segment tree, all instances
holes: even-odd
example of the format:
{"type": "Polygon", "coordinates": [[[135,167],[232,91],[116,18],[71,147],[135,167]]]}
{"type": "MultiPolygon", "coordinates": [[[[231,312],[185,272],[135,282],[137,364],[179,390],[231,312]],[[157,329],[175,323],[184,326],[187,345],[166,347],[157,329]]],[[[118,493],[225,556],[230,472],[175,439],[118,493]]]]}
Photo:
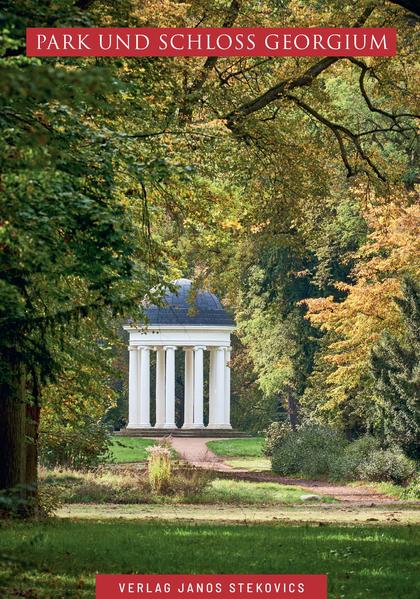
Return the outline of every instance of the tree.
{"type": "MultiPolygon", "coordinates": [[[[25,495],[35,493],[38,437],[42,386],[61,371],[62,365],[53,349],[56,340],[61,339],[64,347],[68,336],[77,335],[77,322],[86,318],[99,318],[105,314],[140,313],[140,301],[157,281],[149,255],[151,248],[147,226],[132,217],[136,210],[129,207],[125,199],[126,184],[124,177],[135,176],[140,162],[121,153],[121,138],[111,136],[105,125],[112,112],[112,93],[118,98],[120,89],[108,71],[84,64],[69,68],[59,61],[48,62],[9,56],[7,50],[17,46],[13,33],[26,21],[21,14],[17,19],[11,14],[4,24],[6,44],[1,61],[1,158],[0,297],[0,414],[3,430],[0,440],[0,489],[8,489],[20,485],[25,495]]],[[[130,188],[131,197],[145,210],[143,187],[137,176],[130,188]]],[[[31,12],[28,7],[26,17],[28,26],[31,12]]]]}
{"type": "Polygon", "coordinates": [[[403,320],[403,331],[399,338],[385,332],[377,345],[373,348],[370,359],[376,392],[379,398],[380,430],[387,443],[395,443],[403,447],[410,456],[418,458],[420,454],[420,304],[420,286],[419,282],[407,277],[402,284],[402,298],[394,298],[401,311],[403,320]]]}
{"type": "MultiPolygon", "coordinates": [[[[114,386],[122,375],[115,366],[121,344],[109,327],[102,326],[93,318],[85,318],[78,323],[77,337],[69,334],[64,348],[59,339],[51,341],[51,350],[61,367],[53,382],[47,384],[41,389],[40,447],[40,459],[42,464],[75,468],[97,466],[103,459],[108,447],[110,426],[105,422],[112,408],[116,407],[117,395],[114,386]]],[[[126,344],[124,348],[126,354],[126,344]]]]}
{"type": "Polygon", "coordinates": [[[402,326],[401,314],[392,298],[401,296],[401,280],[406,274],[416,278],[420,275],[417,257],[419,253],[419,206],[411,196],[403,198],[397,194],[390,203],[373,197],[365,212],[369,233],[365,242],[353,255],[355,263],[352,273],[353,281],[346,283],[337,283],[338,289],[344,293],[344,297],[336,299],[332,296],[305,300],[309,310],[307,316],[313,325],[318,325],[327,336],[319,360],[326,362],[329,366],[320,370],[324,376],[324,397],[316,409],[309,394],[306,403],[310,409],[321,411],[325,419],[333,418],[345,425],[351,404],[366,428],[373,425],[375,411],[372,403],[373,381],[369,366],[371,350],[386,329],[395,336],[402,326]]]}

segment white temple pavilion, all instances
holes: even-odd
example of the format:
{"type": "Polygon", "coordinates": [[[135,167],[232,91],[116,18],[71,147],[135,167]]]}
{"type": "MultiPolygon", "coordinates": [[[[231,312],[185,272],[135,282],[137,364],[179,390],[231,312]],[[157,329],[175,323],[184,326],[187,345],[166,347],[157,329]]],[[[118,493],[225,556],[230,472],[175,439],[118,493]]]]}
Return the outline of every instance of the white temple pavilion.
{"type": "Polygon", "coordinates": [[[124,325],[129,334],[129,406],[128,425],[124,434],[175,434],[178,430],[175,419],[176,352],[184,352],[184,415],[183,430],[210,432],[231,429],[230,418],[230,336],[236,325],[215,295],[204,290],[192,295],[191,290],[192,281],[185,279],[175,280],[176,292],[166,292],[162,306],[151,305],[146,308],[147,325],[124,325]],[[204,353],[209,352],[209,391],[208,424],[204,424],[204,353]],[[155,422],[151,422],[151,386],[150,368],[152,351],[156,353],[155,422]]]}

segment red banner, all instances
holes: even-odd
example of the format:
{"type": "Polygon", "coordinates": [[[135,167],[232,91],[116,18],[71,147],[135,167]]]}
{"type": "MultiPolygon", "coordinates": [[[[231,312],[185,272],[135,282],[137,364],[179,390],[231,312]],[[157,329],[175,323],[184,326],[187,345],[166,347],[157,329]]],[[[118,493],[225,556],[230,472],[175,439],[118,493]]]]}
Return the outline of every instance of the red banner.
{"type": "Polygon", "coordinates": [[[393,56],[396,52],[396,29],[390,28],[177,28],[27,28],[26,33],[27,56],[34,56],[287,56],[393,56]]]}
{"type": "Polygon", "coordinates": [[[185,599],[189,598],[198,599],[274,599],[327,599],[327,575],[96,575],[96,599],[124,599],[136,597],[155,599],[185,599]]]}

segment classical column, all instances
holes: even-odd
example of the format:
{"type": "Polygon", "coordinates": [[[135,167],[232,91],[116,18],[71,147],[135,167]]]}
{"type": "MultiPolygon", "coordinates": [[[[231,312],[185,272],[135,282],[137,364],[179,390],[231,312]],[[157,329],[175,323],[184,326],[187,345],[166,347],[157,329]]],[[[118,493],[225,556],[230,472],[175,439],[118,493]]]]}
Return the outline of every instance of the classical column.
{"type": "Polygon", "coordinates": [[[215,348],[210,348],[210,356],[209,379],[209,427],[210,429],[215,422],[216,424],[216,359],[216,352],[215,348]]]}
{"type": "Polygon", "coordinates": [[[139,414],[140,428],[151,428],[150,419],[150,348],[145,346],[140,348],[140,391],[139,414]]]}
{"type": "Polygon", "coordinates": [[[165,391],[166,386],[165,383],[165,360],[166,360],[164,347],[158,347],[156,351],[156,421],[155,428],[163,428],[165,423],[165,402],[166,404],[165,391]]]}
{"type": "Polygon", "coordinates": [[[138,362],[139,354],[137,346],[130,346],[128,347],[129,353],[129,407],[128,422],[127,429],[140,428],[139,419],[139,373],[138,362]]]}
{"type": "Polygon", "coordinates": [[[165,420],[163,428],[173,429],[176,428],[175,419],[175,354],[176,346],[165,346],[166,354],[165,401],[165,420]]]}
{"type": "Polygon", "coordinates": [[[215,389],[214,412],[214,419],[211,425],[215,428],[224,428],[225,422],[225,351],[225,347],[217,347],[215,358],[215,389]]]}
{"type": "Polygon", "coordinates": [[[224,385],[225,385],[224,394],[225,409],[224,414],[224,422],[225,428],[232,428],[230,421],[230,409],[231,389],[230,382],[231,372],[230,367],[231,351],[231,347],[227,347],[225,350],[225,362],[224,385]]]}
{"type": "Polygon", "coordinates": [[[194,405],[193,424],[193,428],[204,428],[203,417],[203,352],[206,348],[203,346],[196,346],[194,349],[194,405]]]}
{"type": "Polygon", "coordinates": [[[184,419],[183,428],[189,429],[193,427],[194,420],[193,415],[194,417],[194,364],[193,347],[184,347],[185,357],[185,364],[184,387],[184,419]]]}

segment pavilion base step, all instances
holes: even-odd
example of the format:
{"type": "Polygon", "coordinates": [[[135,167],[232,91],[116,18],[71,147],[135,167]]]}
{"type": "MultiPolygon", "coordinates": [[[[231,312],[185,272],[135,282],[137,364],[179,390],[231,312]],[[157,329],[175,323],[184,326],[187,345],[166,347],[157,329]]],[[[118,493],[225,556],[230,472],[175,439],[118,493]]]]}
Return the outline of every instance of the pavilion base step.
{"type": "Polygon", "coordinates": [[[242,431],[231,429],[211,429],[207,428],[203,429],[160,429],[151,428],[147,429],[123,429],[113,433],[118,436],[143,437],[165,437],[169,436],[191,438],[198,437],[237,438],[249,437],[254,436],[249,433],[242,431]]]}

